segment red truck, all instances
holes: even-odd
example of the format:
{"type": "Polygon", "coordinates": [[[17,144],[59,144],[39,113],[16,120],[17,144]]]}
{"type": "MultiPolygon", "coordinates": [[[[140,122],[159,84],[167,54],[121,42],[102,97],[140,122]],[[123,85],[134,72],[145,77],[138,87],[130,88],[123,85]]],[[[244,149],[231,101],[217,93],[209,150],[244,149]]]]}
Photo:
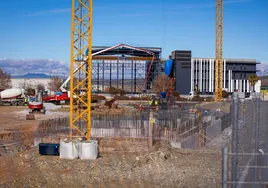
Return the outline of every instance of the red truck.
{"type": "Polygon", "coordinates": [[[47,95],[49,96],[43,96],[42,100],[44,101],[42,102],[50,102],[57,105],[62,104],[69,104],[70,100],[69,93],[68,91],[66,92],[56,92],[55,95],[51,96],[47,95]]]}

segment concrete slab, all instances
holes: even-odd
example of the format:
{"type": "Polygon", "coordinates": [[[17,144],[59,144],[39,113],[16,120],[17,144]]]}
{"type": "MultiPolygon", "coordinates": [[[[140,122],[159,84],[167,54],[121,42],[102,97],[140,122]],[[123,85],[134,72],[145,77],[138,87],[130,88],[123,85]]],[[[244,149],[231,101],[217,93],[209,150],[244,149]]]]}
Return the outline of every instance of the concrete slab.
{"type": "Polygon", "coordinates": [[[182,148],[181,145],[181,143],[179,142],[170,142],[170,144],[172,147],[177,149],[182,148]]]}

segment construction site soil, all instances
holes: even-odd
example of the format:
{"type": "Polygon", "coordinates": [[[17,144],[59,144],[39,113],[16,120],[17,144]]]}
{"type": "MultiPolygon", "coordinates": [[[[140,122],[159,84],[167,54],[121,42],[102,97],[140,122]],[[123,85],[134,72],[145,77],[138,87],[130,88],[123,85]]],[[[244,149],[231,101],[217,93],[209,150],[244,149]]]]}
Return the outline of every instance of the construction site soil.
{"type": "MultiPolygon", "coordinates": [[[[175,149],[170,147],[169,143],[157,143],[152,150],[148,151],[148,148],[135,152],[114,151],[100,150],[100,155],[98,159],[93,161],[83,160],[64,160],[59,158],[59,156],[41,156],[38,151],[38,147],[33,147],[33,143],[34,137],[33,133],[38,127],[39,120],[44,119],[42,115],[35,120],[29,121],[25,120],[25,113],[28,107],[12,107],[6,106],[1,108],[0,113],[1,124],[0,131],[0,145],[12,143],[12,139],[8,141],[7,137],[3,137],[8,130],[11,134],[13,129],[20,132],[22,136],[21,143],[24,147],[9,155],[0,156],[0,187],[90,187],[173,187],[192,188],[199,187],[210,188],[220,187],[221,183],[221,150],[217,148],[211,148],[199,151],[195,150],[175,149]]],[[[65,116],[67,112],[54,112],[44,118],[52,118],[58,116],[65,116]]],[[[113,139],[108,143],[113,146],[113,139]]],[[[120,147],[117,141],[117,144],[112,147],[120,147]]]]}
{"type": "Polygon", "coordinates": [[[167,146],[163,146],[151,152],[139,153],[124,153],[120,152],[106,153],[100,153],[100,157],[96,160],[92,161],[82,160],[63,160],[56,156],[39,156],[37,148],[27,151],[19,153],[12,157],[1,157],[0,168],[1,187],[80,187],[186,187],[192,188],[199,187],[210,188],[220,187],[221,159],[220,152],[214,151],[194,151],[179,149],[172,149],[167,146]]]}

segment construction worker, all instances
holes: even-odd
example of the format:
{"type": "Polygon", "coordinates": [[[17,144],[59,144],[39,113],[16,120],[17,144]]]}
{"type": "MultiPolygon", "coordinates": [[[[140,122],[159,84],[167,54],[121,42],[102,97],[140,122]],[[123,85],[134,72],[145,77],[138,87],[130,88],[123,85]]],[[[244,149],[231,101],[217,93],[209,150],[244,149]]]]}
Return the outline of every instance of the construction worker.
{"type": "Polygon", "coordinates": [[[153,102],[152,98],[150,101],[149,99],[149,105],[152,106],[153,102]]]}
{"type": "Polygon", "coordinates": [[[27,105],[28,103],[28,97],[25,97],[24,100],[24,104],[27,105]]]}
{"type": "Polygon", "coordinates": [[[140,104],[140,108],[139,108],[141,112],[143,109],[142,104],[140,104]]]}
{"type": "Polygon", "coordinates": [[[154,105],[158,106],[158,102],[159,101],[155,100],[155,104],[154,105]]]}

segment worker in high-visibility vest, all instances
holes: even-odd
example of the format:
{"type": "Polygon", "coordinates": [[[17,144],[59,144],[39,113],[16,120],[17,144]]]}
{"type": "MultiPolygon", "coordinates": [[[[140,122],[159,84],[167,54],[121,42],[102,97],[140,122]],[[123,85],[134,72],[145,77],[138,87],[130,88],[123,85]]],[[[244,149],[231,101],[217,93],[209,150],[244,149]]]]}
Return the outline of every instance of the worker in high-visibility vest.
{"type": "Polygon", "coordinates": [[[139,108],[141,112],[143,109],[142,104],[140,104],[140,108],[139,108]]]}
{"type": "Polygon", "coordinates": [[[28,97],[25,97],[24,100],[24,104],[27,105],[28,101],[28,97]]]}

